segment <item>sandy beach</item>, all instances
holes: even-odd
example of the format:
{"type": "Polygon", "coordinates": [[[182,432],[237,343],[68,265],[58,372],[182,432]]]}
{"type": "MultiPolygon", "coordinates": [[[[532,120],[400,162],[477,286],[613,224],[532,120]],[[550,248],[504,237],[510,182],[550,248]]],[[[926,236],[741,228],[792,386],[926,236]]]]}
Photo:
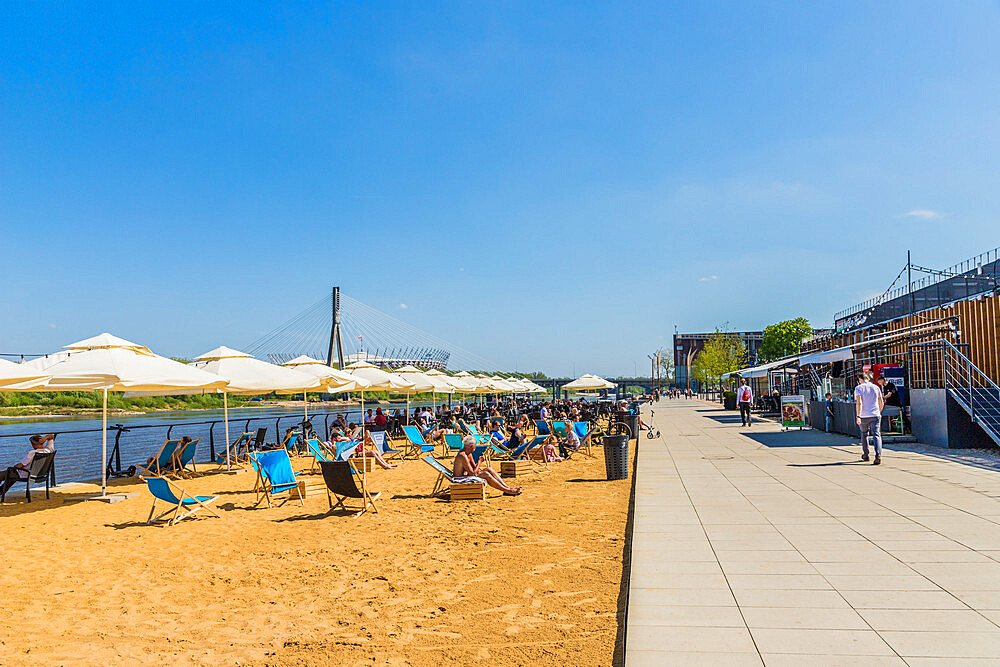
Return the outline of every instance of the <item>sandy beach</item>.
{"type": "MultiPolygon", "coordinates": [[[[392,471],[375,470],[370,476],[370,488],[383,492],[379,513],[362,516],[329,515],[326,493],[311,493],[303,506],[291,501],[281,507],[252,509],[254,474],[208,474],[178,483],[195,494],[217,494],[221,517],[190,518],[172,527],[144,525],[152,502],[145,486],[132,479],[114,489],[140,491],[142,495],[119,503],[64,502],[64,497],[84,491],[80,486],[28,504],[19,497],[0,506],[3,526],[5,613],[0,621],[0,649],[3,664],[215,664],[270,665],[343,664],[436,665],[497,661],[501,664],[611,664],[614,652],[630,481],[604,482],[604,460],[578,456],[545,474],[522,477],[525,493],[514,499],[492,491],[487,502],[448,502],[428,496],[436,475],[424,462],[411,460],[392,471]]],[[[322,485],[318,474],[306,476],[311,486],[322,485]]],[[[308,467],[310,458],[295,460],[296,468],[308,467]]]]}

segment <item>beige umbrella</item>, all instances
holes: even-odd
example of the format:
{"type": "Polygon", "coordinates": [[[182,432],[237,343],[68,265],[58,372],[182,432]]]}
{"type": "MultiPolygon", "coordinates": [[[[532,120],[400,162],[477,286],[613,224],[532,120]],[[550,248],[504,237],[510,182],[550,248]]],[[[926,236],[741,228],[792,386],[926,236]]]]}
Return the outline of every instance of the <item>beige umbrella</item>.
{"type": "MultiPolygon", "coordinates": [[[[302,355],[281,365],[289,368],[315,376],[325,383],[324,392],[329,393],[338,393],[358,390],[370,386],[368,382],[361,378],[333,368],[320,361],[304,355],[302,355]]],[[[308,419],[307,393],[303,391],[304,407],[304,420],[308,419]]]]}
{"type": "Polygon", "coordinates": [[[614,389],[616,385],[598,376],[591,374],[585,374],[582,376],[564,385],[561,388],[571,390],[589,390],[614,389]]]}
{"type": "Polygon", "coordinates": [[[0,391],[30,391],[44,386],[49,378],[48,373],[24,364],[16,364],[0,358],[0,391]]]}
{"type": "MultiPolygon", "coordinates": [[[[396,370],[396,372],[403,377],[414,382],[418,391],[431,391],[432,395],[432,405],[436,412],[436,393],[441,393],[450,394],[455,392],[455,388],[447,381],[443,373],[432,368],[432,371],[424,372],[417,368],[411,365],[406,365],[396,370]]],[[[407,414],[409,414],[409,393],[408,396],[407,414]]]]}
{"type": "Polygon", "coordinates": [[[169,393],[188,393],[192,391],[224,390],[228,380],[219,376],[152,353],[148,348],[106,333],[98,336],[66,346],[73,353],[44,370],[51,377],[43,390],[50,391],[85,390],[103,391],[102,432],[102,497],[106,495],[107,424],[107,391],[149,391],[169,393]]]}

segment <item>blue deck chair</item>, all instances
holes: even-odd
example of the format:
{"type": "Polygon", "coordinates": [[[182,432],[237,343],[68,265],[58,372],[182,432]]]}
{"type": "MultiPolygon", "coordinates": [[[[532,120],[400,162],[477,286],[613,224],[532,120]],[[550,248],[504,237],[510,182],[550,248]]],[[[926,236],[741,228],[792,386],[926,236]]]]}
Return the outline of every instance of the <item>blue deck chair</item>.
{"type": "Polygon", "coordinates": [[[551,431],[549,427],[548,423],[543,420],[533,420],[536,426],[537,434],[540,435],[551,435],[551,431]]]}
{"type": "Polygon", "coordinates": [[[425,442],[419,430],[413,426],[403,426],[402,429],[406,437],[410,444],[410,453],[416,456],[423,454],[432,454],[434,451],[434,446],[425,442]]]}
{"type": "Polygon", "coordinates": [[[400,449],[394,449],[386,431],[368,431],[376,447],[386,458],[392,458],[404,454],[404,450],[400,449]]]}
{"type": "Polygon", "coordinates": [[[567,426],[566,422],[562,421],[552,421],[552,429],[553,433],[561,439],[566,437],[567,426]]]}
{"type": "Polygon", "coordinates": [[[257,472],[257,484],[255,488],[258,498],[255,506],[260,504],[261,500],[266,500],[269,508],[271,505],[271,495],[288,491],[290,493],[283,503],[296,496],[304,507],[304,502],[298,491],[298,481],[292,468],[290,459],[286,450],[278,449],[253,454],[251,459],[257,472]]]}
{"type": "Polygon", "coordinates": [[[318,439],[312,438],[305,440],[308,452],[313,458],[313,462],[310,467],[310,471],[314,470],[317,464],[324,461],[328,461],[332,460],[325,453],[321,444],[318,439]]]}
{"type": "Polygon", "coordinates": [[[361,444],[359,441],[355,441],[343,441],[334,443],[336,447],[336,456],[335,460],[340,461],[346,461],[353,455],[355,451],[361,444]]]}
{"type": "Polygon", "coordinates": [[[195,438],[182,447],[178,448],[175,452],[173,465],[173,469],[176,474],[180,476],[185,476],[187,472],[185,467],[190,464],[193,472],[197,472],[194,460],[197,446],[201,438],[195,438]]]}
{"type": "Polygon", "coordinates": [[[591,452],[591,446],[595,444],[592,438],[595,428],[590,428],[588,422],[576,422],[573,424],[575,432],[576,432],[580,439],[581,445],[579,451],[581,451],[586,448],[585,454],[589,456],[594,456],[591,452]]]}
{"type": "Polygon", "coordinates": [[[244,432],[238,437],[226,451],[215,454],[215,462],[221,465],[226,465],[228,456],[231,463],[238,461],[245,455],[253,436],[252,432],[244,432]]]}
{"type": "Polygon", "coordinates": [[[452,451],[460,451],[463,447],[463,436],[460,434],[444,434],[444,440],[447,448],[452,451]]]}
{"type": "Polygon", "coordinates": [[[287,451],[292,452],[296,451],[297,448],[302,436],[301,431],[294,431],[286,438],[282,445],[287,451]]]}
{"type": "Polygon", "coordinates": [[[137,469],[142,471],[149,475],[159,476],[171,468],[174,455],[180,443],[180,439],[176,440],[167,440],[154,457],[150,463],[142,465],[137,465],[137,469]]]}
{"type": "Polygon", "coordinates": [[[206,509],[219,518],[221,516],[209,505],[216,500],[219,496],[192,496],[182,489],[171,484],[167,479],[160,477],[142,477],[153,497],[153,504],[147,521],[147,525],[159,520],[172,512],[174,516],[168,521],[167,525],[172,525],[202,509],[206,509]],[[154,513],[157,500],[167,503],[172,507],[154,519],[154,513]],[[175,493],[174,488],[180,492],[179,496],[175,493]]]}
{"type": "Polygon", "coordinates": [[[438,472],[434,487],[431,494],[433,497],[442,494],[445,490],[445,481],[449,484],[453,483],[453,477],[451,471],[438,461],[432,456],[428,455],[423,457],[423,461],[428,464],[438,472]]]}

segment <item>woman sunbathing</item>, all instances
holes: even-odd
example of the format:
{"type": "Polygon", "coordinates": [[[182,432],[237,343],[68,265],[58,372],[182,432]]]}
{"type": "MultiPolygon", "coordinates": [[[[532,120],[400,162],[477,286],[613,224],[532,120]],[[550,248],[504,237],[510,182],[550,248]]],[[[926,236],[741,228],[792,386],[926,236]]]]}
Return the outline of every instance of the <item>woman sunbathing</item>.
{"type": "Polygon", "coordinates": [[[492,487],[502,491],[506,495],[515,496],[521,494],[521,487],[509,487],[493,469],[474,463],[472,456],[476,443],[476,437],[467,435],[463,440],[463,449],[458,452],[453,464],[453,483],[459,484],[466,483],[485,483],[492,487]]]}

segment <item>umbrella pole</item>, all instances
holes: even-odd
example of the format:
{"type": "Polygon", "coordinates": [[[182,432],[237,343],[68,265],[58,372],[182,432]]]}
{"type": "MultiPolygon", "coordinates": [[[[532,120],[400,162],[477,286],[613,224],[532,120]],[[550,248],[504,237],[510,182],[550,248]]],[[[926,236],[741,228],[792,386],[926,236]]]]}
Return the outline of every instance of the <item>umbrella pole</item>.
{"type": "Polygon", "coordinates": [[[227,392],[223,391],[224,403],[225,436],[226,440],[226,460],[227,472],[231,471],[231,467],[230,458],[231,454],[230,449],[231,445],[229,429],[227,392]]]}
{"type": "Polygon", "coordinates": [[[106,387],[103,391],[102,428],[102,496],[106,496],[107,469],[106,471],[107,449],[107,406],[108,396],[106,387]]]}
{"type": "Polygon", "coordinates": [[[369,503],[371,501],[367,486],[367,456],[365,437],[366,428],[364,417],[364,393],[362,389],[361,394],[361,415],[360,422],[362,430],[362,458],[361,462],[362,472],[362,489],[364,506],[362,511],[367,511],[369,503]]]}
{"type": "MultiPolygon", "coordinates": [[[[308,421],[308,413],[307,396],[307,392],[305,391],[303,392],[304,408],[304,421],[308,421]]],[[[303,433],[303,440],[305,436],[303,433]]]]}

